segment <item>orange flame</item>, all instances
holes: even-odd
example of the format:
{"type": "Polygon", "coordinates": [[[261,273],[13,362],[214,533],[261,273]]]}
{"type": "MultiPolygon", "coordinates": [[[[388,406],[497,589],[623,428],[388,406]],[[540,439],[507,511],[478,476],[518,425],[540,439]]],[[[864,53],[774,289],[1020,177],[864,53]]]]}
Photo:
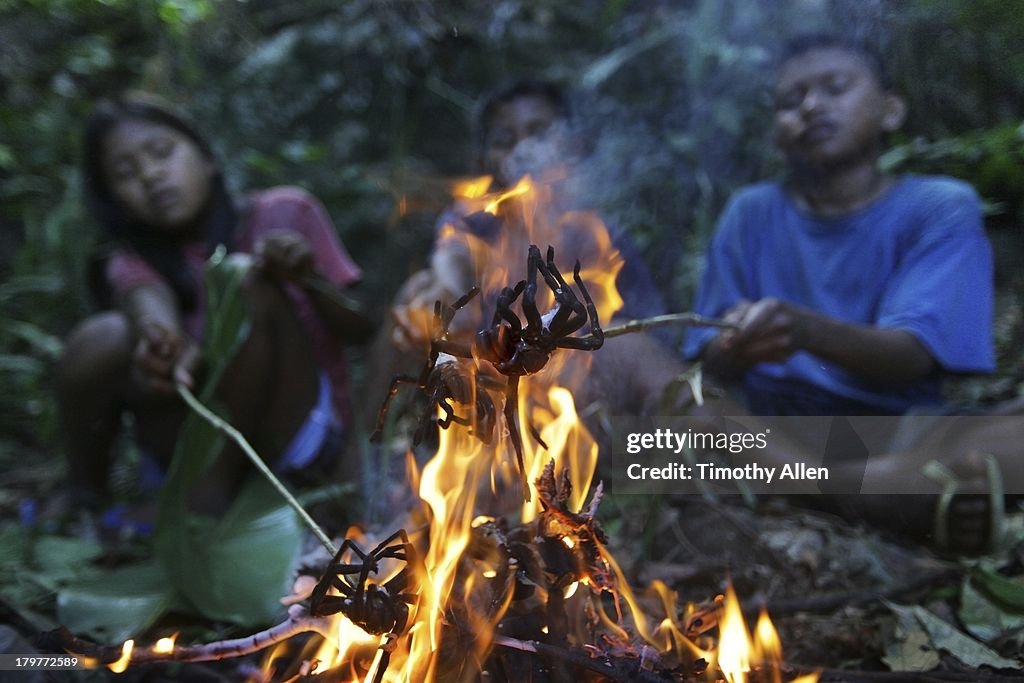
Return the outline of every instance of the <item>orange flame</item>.
{"type": "Polygon", "coordinates": [[[729,683],[746,683],[751,664],[753,644],[747,630],[737,598],[731,584],[727,589],[722,615],[719,622],[720,636],[717,652],[717,665],[729,683]]]}
{"type": "Polygon", "coordinates": [[[487,193],[493,181],[493,177],[489,175],[467,179],[458,181],[453,184],[451,190],[451,195],[457,199],[478,199],[487,193]]]}
{"type": "Polygon", "coordinates": [[[107,665],[110,670],[115,673],[121,673],[126,670],[130,661],[132,652],[134,647],[134,640],[129,639],[125,641],[122,647],[122,653],[119,659],[116,661],[107,665]]]}
{"type": "MultiPolygon", "coordinates": [[[[758,674],[755,680],[781,683],[782,677],[781,669],[782,655],[781,640],[766,611],[762,609],[752,637],[748,631],[734,590],[731,585],[727,589],[719,625],[720,637],[717,650],[717,665],[729,683],[746,683],[752,670],[757,670],[758,674]]],[[[813,673],[795,678],[792,683],[816,683],[818,676],[813,673]]]]}
{"type": "Polygon", "coordinates": [[[171,636],[160,638],[153,647],[153,652],[160,654],[169,654],[173,653],[175,642],[178,635],[177,632],[171,636]]]}
{"type": "MultiPolygon", "coordinates": [[[[372,681],[385,648],[393,649],[384,679],[389,683],[431,682],[441,676],[439,654],[454,604],[473,637],[464,658],[468,663],[485,661],[494,631],[512,602],[518,561],[501,556],[504,566],[482,551],[467,552],[491,526],[517,511],[523,525],[537,519],[542,510],[538,494],[523,506],[513,449],[501,422],[489,446],[457,423],[440,432],[439,447],[433,458],[420,470],[410,455],[407,461],[408,477],[419,497],[428,528],[416,543],[427,550],[415,580],[418,603],[411,608],[408,630],[394,641],[368,634],[340,614],[336,634],[314,657],[338,666],[350,661],[351,681],[372,681]],[[357,673],[354,662],[358,649],[365,662],[357,673]],[[376,650],[368,669],[369,648],[376,650]],[[504,602],[493,604],[495,594],[504,602]]],[[[488,295],[526,278],[525,258],[529,245],[554,246],[558,267],[574,292],[578,289],[572,275],[577,258],[581,262],[580,276],[596,305],[600,322],[605,325],[623,304],[614,283],[623,262],[601,220],[592,212],[560,211],[551,198],[551,188],[525,177],[505,192],[489,195],[490,177],[462,183],[453,189],[464,216],[481,211],[501,218],[499,233],[486,240],[454,224],[443,227],[439,241],[454,240],[471,258],[483,295],[455,317],[467,332],[489,325],[491,312],[480,307],[488,295]]],[[[651,586],[661,604],[662,614],[645,611],[611,553],[594,537],[565,535],[559,540],[574,557],[589,549],[587,568],[550,587],[580,609],[566,610],[576,622],[565,635],[585,647],[593,641],[596,620],[603,624],[611,642],[645,653],[653,648],[676,663],[715,659],[716,655],[693,644],[679,620],[677,595],[659,581],[651,586]],[[607,614],[601,594],[611,594],[614,614],[607,614]],[[630,629],[647,642],[634,647],[630,629]]],[[[531,489],[548,462],[553,460],[556,474],[567,472],[573,489],[566,506],[570,513],[579,515],[590,493],[599,447],[578,416],[572,390],[585,375],[592,355],[586,352],[554,351],[543,371],[520,379],[517,413],[524,444],[524,462],[531,489]],[[528,424],[537,427],[546,450],[529,437],[528,424]]],[[[766,615],[757,628],[757,641],[751,641],[731,587],[721,616],[717,665],[730,683],[744,682],[750,669],[764,660],[772,661],[777,681],[781,648],[766,615]]],[[[554,307],[554,297],[547,287],[538,286],[537,306],[543,315],[554,307]]],[[[536,590],[546,600],[546,587],[536,590]]]]}

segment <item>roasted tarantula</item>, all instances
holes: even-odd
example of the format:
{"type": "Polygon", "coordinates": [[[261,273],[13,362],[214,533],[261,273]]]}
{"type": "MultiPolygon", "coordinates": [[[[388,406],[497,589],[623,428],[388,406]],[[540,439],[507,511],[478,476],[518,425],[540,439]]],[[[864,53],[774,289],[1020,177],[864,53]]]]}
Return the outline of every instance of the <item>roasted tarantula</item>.
{"type": "MultiPolygon", "coordinates": [[[[366,554],[354,540],[346,539],[336,554],[313,590],[310,599],[310,615],[325,616],[341,612],[355,624],[368,633],[378,635],[389,634],[391,641],[405,630],[409,616],[409,605],[416,601],[417,595],[410,591],[410,576],[416,577],[416,571],[410,572],[410,567],[417,564],[417,554],[404,529],[400,529],[366,554]],[[369,576],[379,572],[379,561],[392,558],[407,564],[394,577],[382,584],[369,583],[369,576]],[[359,559],[359,563],[345,563],[341,560],[349,549],[359,559]],[[339,595],[329,594],[332,587],[339,595]]],[[[381,680],[389,662],[392,647],[383,646],[383,654],[375,681],[381,680]]]]}
{"type": "MultiPolygon", "coordinates": [[[[431,406],[439,406],[445,414],[438,422],[443,429],[453,422],[471,427],[475,435],[487,444],[492,441],[497,409],[488,391],[499,390],[504,393],[503,411],[516,454],[526,500],[530,497],[524,463],[522,438],[516,418],[519,378],[540,371],[556,349],[598,350],[603,344],[604,338],[594,303],[580,276],[580,262],[576,261],[573,277],[585,303],[579,300],[554,263],[554,248],[548,247],[546,263],[537,246],[531,245],[528,252],[527,278],[499,293],[490,327],[478,332],[471,346],[448,340],[448,328],[456,312],[479,293],[475,287],[449,307],[435,303],[435,319],[439,328],[431,343],[430,357],[419,377],[398,376],[393,379],[389,393],[381,407],[373,439],[380,438],[390,401],[402,383],[414,384],[431,397],[431,406]],[[458,358],[485,359],[498,372],[507,377],[505,382],[479,371],[466,376],[458,358]],[[555,306],[543,317],[536,306],[538,272],[554,294],[555,306]],[[453,400],[462,404],[475,403],[472,417],[459,417],[451,404],[453,400]],[[511,307],[520,296],[526,322],[525,327],[511,307]],[[570,336],[590,321],[590,334],[582,336],[570,336]]],[[[430,415],[429,411],[421,419],[414,437],[415,444],[422,440],[430,415]]],[[[530,425],[531,435],[543,446],[537,431],[530,425]]]]}
{"type": "Polygon", "coordinates": [[[416,598],[415,594],[407,592],[409,585],[409,566],[416,563],[416,552],[404,529],[400,529],[367,553],[354,541],[346,539],[328,566],[310,597],[310,613],[314,616],[324,616],[341,612],[366,632],[378,635],[403,632],[408,618],[410,605],[416,598]],[[407,566],[384,584],[369,584],[369,575],[378,573],[380,560],[391,559],[405,562],[407,566]],[[342,563],[342,558],[349,549],[359,559],[359,563],[342,563]],[[333,587],[340,595],[328,594],[333,587]],[[353,582],[349,576],[357,576],[353,582]]]}

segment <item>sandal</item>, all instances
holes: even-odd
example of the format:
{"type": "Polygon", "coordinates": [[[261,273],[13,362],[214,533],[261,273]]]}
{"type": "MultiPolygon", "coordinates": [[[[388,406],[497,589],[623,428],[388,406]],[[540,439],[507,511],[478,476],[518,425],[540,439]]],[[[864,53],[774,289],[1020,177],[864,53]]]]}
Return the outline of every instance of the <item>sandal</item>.
{"type": "Polygon", "coordinates": [[[937,549],[947,553],[959,555],[979,555],[991,553],[1000,546],[1005,530],[1005,502],[1002,476],[997,460],[991,455],[985,455],[987,494],[957,493],[962,483],[951,470],[937,461],[931,461],[924,467],[924,473],[942,484],[943,489],[935,508],[933,526],[933,537],[937,549]]]}

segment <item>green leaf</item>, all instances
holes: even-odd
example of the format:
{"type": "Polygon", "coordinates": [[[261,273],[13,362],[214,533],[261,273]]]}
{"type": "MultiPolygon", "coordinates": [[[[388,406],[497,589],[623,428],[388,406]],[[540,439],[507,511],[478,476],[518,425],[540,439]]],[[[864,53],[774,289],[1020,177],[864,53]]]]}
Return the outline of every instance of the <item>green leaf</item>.
{"type": "Polygon", "coordinates": [[[1024,628],[1024,613],[1007,611],[980,591],[975,588],[970,578],[965,577],[963,583],[960,596],[960,608],[957,615],[968,631],[974,636],[986,642],[992,641],[1008,631],[1015,631],[1024,628]]]}
{"type": "MultiPolygon", "coordinates": [[[[171,583],[193,608],[209,618],[249,625],[267,623],[283,610],[277,599],[284,594],[302,535],[297,519],[271,487],[261,480],[248,483],[223,519],[218,522],[188,513],[186,502],[192,487],[221,453],[225,438],[198,415],[190,415],[182,430],[161,496],[156,540],[157,550],[171,583]]],[[[227,257],[220,248],[211,259],[206,272],[208,311],[203,351],[208,373],[197,397],[210,406],[219,381],[250,329],[249,313],[239,294],[252,260],[235,255],[227,257]]]]}
{"type": "Polygon", "coordinates": [[[63,278],[58,275],[19,275],[0,286],[0,302],[6,302],[21,295],[44,294],[54,294],[60,292],[66,284],[63,278]]]}
{"type": "MultiPolygon", "coordinates": [[[[1001,656],[990,648],[960,631],[921,606],[905,607],[886,602],[887,606],[897,615],[905,629],[911,623],[908,617],[912,617],[927,635],[927,643],[932,649],[945,651],[969,667],[989,666],[998,669],[1016,669],[1020,666],[1019,662],[1001,656]]],[[[921,642],[916,646],[924,646],[921,642]]]]}
{"type": "Polygon", "coordinates": [[[5,333],[21,339],[32,346],[35,350],[48,359],[55,360],[59,357],[64,345],[58,336],[49,334],[39,327],[29,322],[10,319],[0,320],[0,333],[5,333]]]}
{"type": "Polygon", "coordinates": [[[14,373],[21,373],[35,375],[41,375],[45,369],[45,365],[37,359],[31,356],[15,354],[0,354],[0,371],[6,371],[14,373]]]}
{"type": "Polygon", "coordinates": [[[284,612],[278,598],[287,593],[287,585],[297,560],[303,534],[297,517],[262,478],[252,477],[222,521],[198,534],[184,533],[174,535],[186,555],[179,556],[179,561],[170,562],[175,586],[194,608],[208,618],[246,625],[269,623],[284,612]]]}
{"type": "Polygon", "coordinates": [[[994,572],[983,569],[975,569],[971,574],[972,580],[981,591],[1003,608],[1019,612],[1024,612],[1024,581],[1008,578],[994,572]]]}
{"type": "Polygon", "coordinates": [[[303,532],[297,516],[263,478],[254,476],[239,496],[232,508],[211,535],[209,559],[209,575],[219,580],[210,583],[212,590],[211,614],[216,606],[221,618],[239,623],[256,623],[269,621],[284,611],[278,599],[287,593],[288,583],[298,558],[303,532]]]}
{"type": "Polygon", "coordinates": [[[173,590],[162,567],[156,561],[144,564],[126,566],[73,584],[59,593],[57,601],[58,620],[75,633],[90,636],[102,642],[119,642],[137,635],[150,626],[174,601],[173,590]]]}
{"type": "Polygon", "coordinates": [[[32,551],[34,564],[37,568],[37,574],[47,577],[56,582],[72,579],[79,576],[88,568],[90,563],[102,555],[102,546],[97,542],[57,536],[43,536],[37,540],[32,551]]]}

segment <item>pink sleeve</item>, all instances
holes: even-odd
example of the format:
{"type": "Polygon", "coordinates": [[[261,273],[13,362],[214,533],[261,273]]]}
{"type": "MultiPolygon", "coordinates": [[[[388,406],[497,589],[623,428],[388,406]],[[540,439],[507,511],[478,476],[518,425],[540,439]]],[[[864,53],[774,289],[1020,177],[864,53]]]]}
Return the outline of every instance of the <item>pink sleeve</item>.
{"type": "Polygon", "coordinates": [[[289,230],[301,233],[308,241],[314,255],[317,272],[339,286],[348,286],[360,280],[362,275],[361,270],[350,257],[337,235],[336,229],[322,204],[310,194],[298,188],[277,188],[261,194],[256,200],[259,204],[258,215],[254,216],[251,237],[253,245],[261,237],[273,231],[289,230]]]}
{"type": "Polygon", "coordinates": [[[115,300],[119,300],[133,289],[145,285],[164,282],[162,276],[140,256],[133,251],[119,248],[112,251],[106,266],[106,278],[111,287],[115,300]]]}

